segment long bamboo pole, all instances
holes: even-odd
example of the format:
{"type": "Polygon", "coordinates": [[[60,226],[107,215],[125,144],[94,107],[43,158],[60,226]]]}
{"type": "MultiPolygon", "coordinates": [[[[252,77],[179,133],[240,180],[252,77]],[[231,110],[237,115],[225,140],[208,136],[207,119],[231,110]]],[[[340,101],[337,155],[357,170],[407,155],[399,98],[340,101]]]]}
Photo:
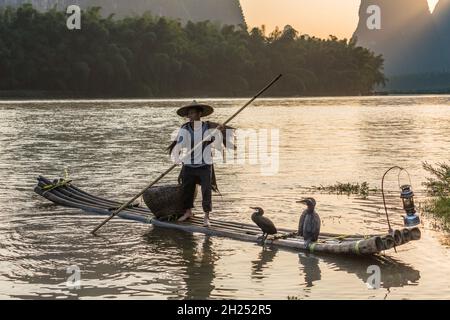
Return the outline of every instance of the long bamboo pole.
{"type": "MultiPolygon", "coordinates": [[[[153,182],[148,185],[140,192],[127,202],[125,203],[116,210],[106,219],[95,228],[91,233],[95,235],[97,231],[122,211],[130,205],[150,188],[157,184],[161,180],[176,167],[179,165],[175,163],[165,171],[156,178],[153,182]]],[[[221,125],[225,126],[230,122],[254,101],[272,86],[282,77],[282,73],[275,78],[243,106],[230,117],[221,125]]],[[[197,149],[202,146],[205,141],[207,141],[215,135],[219,128],[215,128],[209,135],[191,149],[185,156],[186,159],[189,156],[197,149]]]]}

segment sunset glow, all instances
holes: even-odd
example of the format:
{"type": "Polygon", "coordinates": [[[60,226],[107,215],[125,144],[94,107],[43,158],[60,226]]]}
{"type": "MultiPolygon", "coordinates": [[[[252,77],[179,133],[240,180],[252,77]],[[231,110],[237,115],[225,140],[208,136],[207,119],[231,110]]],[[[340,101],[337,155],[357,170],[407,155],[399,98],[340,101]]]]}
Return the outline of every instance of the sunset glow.
{"type": "MultiPolygon", "coordinates": [[[[358,12],[360,0],[254,0],[241,0],[241,4],[243,8],[247,23],[251,27],[265,25],[267,31],[271,31],[277,26],[283,27],[288,23],[302,33],[308,34],[321,37],[327,37],[331,34],[343,38],[347,38],[351,37],[358,23],[358,12]]],[[[430,8],[432,11],[439,0],[428,0],[430,8]]]]}

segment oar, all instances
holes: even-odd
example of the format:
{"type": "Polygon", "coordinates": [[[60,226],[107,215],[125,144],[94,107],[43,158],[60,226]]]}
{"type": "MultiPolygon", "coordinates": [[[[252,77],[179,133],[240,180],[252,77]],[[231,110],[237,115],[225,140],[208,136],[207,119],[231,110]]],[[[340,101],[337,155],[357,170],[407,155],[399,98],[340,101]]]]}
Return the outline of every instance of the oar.
{"type": "MultiPolygon", "coordinates": [[[[179,164],[175,163],[171,166],[159,176],[151,183],[144,188],[144,189],[131,199],[125,203],[116,210],[106,219],[95,228],[91,233],[95,235],[97,231],[101,228],[113,218],[125,209],[143,194],[150,188],[156,184],[176,167],[179,164]]],[[[266,91],[282,77],[281,73],[260,91],[242,107],[237,111],[222,124],[222,127],[226,125],[230,122],[254,101],[266,91]]],[[[185,156],[185,158],[189,157],[195,150],[203,145],[203,143],[213,137],[218,130],[216,127],[211,133],[193,148],[185,156]]]]}

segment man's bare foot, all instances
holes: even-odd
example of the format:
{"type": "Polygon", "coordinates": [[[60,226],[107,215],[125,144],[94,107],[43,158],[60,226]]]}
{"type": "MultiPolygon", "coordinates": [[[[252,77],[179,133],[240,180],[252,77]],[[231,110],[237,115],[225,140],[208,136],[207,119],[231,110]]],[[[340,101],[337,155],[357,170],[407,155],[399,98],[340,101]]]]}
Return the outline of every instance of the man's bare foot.
{"type": "Polygon", "coordinates": [[[193,215],[191,211],[186,211],[186,212],[183,216],[178,219],[178,222],[183,222],[191,218],[193,215]]]}
{"type": "Polygon", "coordinates": [[[209,217],[209,213],[205,213],[203,226],[208,228],[212,225],[210,225],[209,217]]]}

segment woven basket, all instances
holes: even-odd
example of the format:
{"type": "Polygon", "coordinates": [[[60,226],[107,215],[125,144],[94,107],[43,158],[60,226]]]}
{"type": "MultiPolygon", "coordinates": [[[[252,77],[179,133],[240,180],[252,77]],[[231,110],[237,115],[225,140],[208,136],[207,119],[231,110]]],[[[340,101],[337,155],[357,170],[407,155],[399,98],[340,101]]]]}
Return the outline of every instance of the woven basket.
{"type": "MultiPolygon", "coordinates": [[[[158,218],[173,216],[178,216],[183,215],[185,211],[183,207],[182,192],[181,185],[168,185],[162,186],[153,187],[149,189],[143,194],[143,198],[145,203],[152,213],[158,218]]],[[[194,196],[194,201],[197,195],[197,187],[194,196]]]]}

